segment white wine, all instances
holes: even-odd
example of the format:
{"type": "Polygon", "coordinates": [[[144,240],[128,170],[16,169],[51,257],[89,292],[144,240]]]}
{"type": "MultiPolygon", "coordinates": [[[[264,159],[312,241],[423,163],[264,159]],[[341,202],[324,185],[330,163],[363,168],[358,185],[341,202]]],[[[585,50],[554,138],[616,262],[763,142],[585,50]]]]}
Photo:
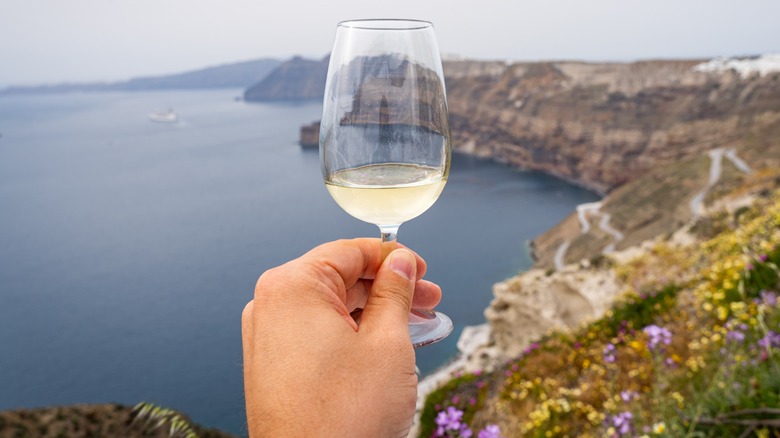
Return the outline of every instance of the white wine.
{"type": "Polygon", "coordinates": [[[386,164],[375,164],[333,172],[326,182],[326,186],[331,195],[341,208],[351,215],[366,222],[378,225],[398,225],[420,215],[434,203],[442,191],[448,178],[443,169],[409,164],[390,163],[386,164]]]}

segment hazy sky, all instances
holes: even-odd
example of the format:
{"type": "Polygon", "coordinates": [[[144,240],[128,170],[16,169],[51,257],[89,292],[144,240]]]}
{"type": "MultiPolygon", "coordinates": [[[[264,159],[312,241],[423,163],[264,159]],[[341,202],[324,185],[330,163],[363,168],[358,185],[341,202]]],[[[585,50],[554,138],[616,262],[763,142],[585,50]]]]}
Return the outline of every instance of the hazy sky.
{"type": "Polygon", "coordinates": [[[354,18],[415,18],[433,21],[442,53],[481,59],[534,60],[546,59],[625,60],[659,58],[706,57],[780,52],[780,0],[765,0],[399,0],[383,1],[361,0],[35,0],[0,0],[0,86],[70,81],[117,80],[146,75],[167,74],[231,62],[268,57],[285,59],[295,54],[317,59],[329,52],[337,21],[354,18]]]}

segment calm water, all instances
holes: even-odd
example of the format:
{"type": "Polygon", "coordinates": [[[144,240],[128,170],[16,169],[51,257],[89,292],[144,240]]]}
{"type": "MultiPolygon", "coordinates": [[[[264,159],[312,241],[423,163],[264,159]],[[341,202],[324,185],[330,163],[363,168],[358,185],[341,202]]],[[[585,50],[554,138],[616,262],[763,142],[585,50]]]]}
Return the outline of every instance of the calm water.
{"type": "MultiPolygon", "coordinates": [[[[296,257],[317,244],[337,238],[378,235],[374,227],[349,217],[331,200],[321,180],[317,152],[302,150],[296,145],[299,125],[319,119],[320,104],[249,104],[233,101],[240,90],[218,91],[56,95],[0,98],[0,401],[0,410],[61,404],[150,401],[184,411],[197,422],[240,434],[245,430],[241,365],[240,314],[261,271],[296,257]],[[174,107],[183,119],[175,126],[147,121],[149,110],[174,107]]],[[[447,188],[431,210],[400,228],[400,239],[429,261],[429,278],[443,286],[445,296],[440,308],[456,322],[456,332],[442,343],[418,351],[418,365],[428,373],[453,355],[458,334],[464,325],[484,323],[482,312],[491,299],[491,285],[529,266],[525,242],[558,222],[579,203],[595,201],[596,195],[541,174],[520,172],[492,163],[456,155],[447,188]]]]}

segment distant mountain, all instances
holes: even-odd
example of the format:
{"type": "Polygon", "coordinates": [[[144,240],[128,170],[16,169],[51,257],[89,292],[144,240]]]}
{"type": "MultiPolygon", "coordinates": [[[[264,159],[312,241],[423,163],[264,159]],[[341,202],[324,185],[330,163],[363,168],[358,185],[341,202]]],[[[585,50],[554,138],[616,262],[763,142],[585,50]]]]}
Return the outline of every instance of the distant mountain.
{"type": "Polygon", "coordinates": [[[245,101],[305,100],[314,99],[321,99],[324,93],[329,57],[319,60],[307,60],[300,57],[296,57],[280,65],[263,79],[246,90],[244,96],[245,101]]]}
{"type": "Polygon", "coordinates": [[[83,91],[91,92],[112,91],[139,91],[177,89],[245,88],[258,82],[283,62],[279,60],[267,58],[256,60],[226,64],[177,74],[138,78],[120,82],[86,83],[70,83],[36,86],[23,86],[11,87],[0,90],[0,95],[53,93],[83,91]]]}

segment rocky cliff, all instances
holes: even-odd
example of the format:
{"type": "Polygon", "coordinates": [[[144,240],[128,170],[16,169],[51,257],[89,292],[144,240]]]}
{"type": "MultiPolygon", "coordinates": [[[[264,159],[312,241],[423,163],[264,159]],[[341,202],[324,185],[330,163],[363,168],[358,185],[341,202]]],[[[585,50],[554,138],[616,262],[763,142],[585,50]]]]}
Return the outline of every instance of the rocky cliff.
{"type": "Polygon", "coordinates": [[[519,167],[545,171],[605,192],[632,180],[657,165],[675,162],[718,147],[732,147],[754,133],[778,123],[780,115],[780,73],[742,77],[735,71],[700,71],[695,68],[702,60],[685,61],[648,61],[620,64],[600,64],[573,62],[519,63],[502,66],[449,63],[447,79],[450,115],[455,147],[461,151],[497,159],[519,167]]]}
{"type": "MultiPolygon", "coordinates": [[[[729,68],[703,68],[705,60],[660,60],[627,63],[542,62],[534,63],[509,63],[474,61],[450,61],[444,65],[454,149],[459,151],[500,160],[515,166],[547,172],[606,193],[659,165],[684,160],[711,149],[737,147],[780,123],[780,73],[769,71],[757,73],[729,68]]],[[[328,62],[296,60],[285,65],[247,92],[247,99],[321,97],[328,62]]]]}

